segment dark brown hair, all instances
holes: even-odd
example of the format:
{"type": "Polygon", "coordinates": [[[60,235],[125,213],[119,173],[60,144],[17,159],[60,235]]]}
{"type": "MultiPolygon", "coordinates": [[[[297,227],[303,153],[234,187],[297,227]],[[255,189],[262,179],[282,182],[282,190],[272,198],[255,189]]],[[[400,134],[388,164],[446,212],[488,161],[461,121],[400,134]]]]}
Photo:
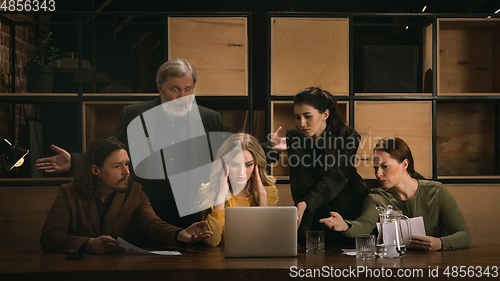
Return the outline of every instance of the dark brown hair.
{"type": "Polygon", "coordinates": [[[398,161],[398,163],[402,163],[406,159],[408,160],[408,164],[407,171],[410,176],[416,179],[426,179],[422,175],[415,171],[414,166],[414,162],[412,154],[410,149],[406,142],[402,139],[398,137],[388,137],[380,140],[374,147],[374,151],[383,151],[387,153],[394,159],[398,161]]]}
{"type": "Polygon", "coordinates": [[[325,90],[315,87],[310,87],[302,90],[294,96],[294,105],[301,104],[305,104],[309,105],[315,109],[320,113],[324,113],[328,108],[329,112],[329,116],[326,121],[327,126],[325,130],[331,132],[335,136],[340,137],[344,137],[345,131],[347,126],[344,123],[338,109],[337,102],[335,98],[332,94],[325,90]]]}
{"type": "Polygon", "coordinates": [[[87,149],[75,173],[73,181],[78,195],[83,199],[88,199],[100,196],[102,196],[97,184],[98,177],[92,173],[92,165],[96,165],[97,167],[101,167],[108,156],[116,150],[125,149],[125,146],[114,137],[109,137],[94,141],[88,145],[87,149]]]}

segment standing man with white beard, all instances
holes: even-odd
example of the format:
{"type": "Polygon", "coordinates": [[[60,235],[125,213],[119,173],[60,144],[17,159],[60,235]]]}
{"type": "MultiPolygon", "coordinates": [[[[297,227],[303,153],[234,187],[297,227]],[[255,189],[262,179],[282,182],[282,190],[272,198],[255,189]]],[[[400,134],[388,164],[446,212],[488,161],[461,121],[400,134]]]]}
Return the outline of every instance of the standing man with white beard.
{"type": "MultiPolygon", "coordinates": [[[[129,123],[143,113],[161,104],[168,117],[162,126],[171,130],[175,130],[176,134],[168,134],[166,143],[177,143],[177,140],[187,139],[188,129],[184,119],[193,105],[195,83],[197,79],[196,71],[187,61],[180,59],[174,59],[166,62],[158,69],[156,80],[159,96],[152,100],[126,106],[122,110],[120,117],[119,126],[115,136],[118,140],[128,146],[127,129],[129,123]]],[[[197,219],[189,216],[179,217],[178,211],[169,180],[156,180],[138,179],[146,193],[150,198],[152,206],[159,217],[170,224],[183,228],[187,227],[197,219]]],[[[69,171],[78,164],[82,156],[79,152],[70,154],[65,150],[52,145],[52,149],[59,154],[46,158],[38,159],[35,167],[47,173],[53,173],[69,171]]],[[[222,132],[223,130],[220,113],[195,104],[198,108],[205,132],[222,132]]],[[[280,129],[273,134],[271,141],[262,144],[268,159],[279,159],[275,154],[270,158],[269,150],[282,151],[286,150],[286,140],[279,137],[280,129]]]]}

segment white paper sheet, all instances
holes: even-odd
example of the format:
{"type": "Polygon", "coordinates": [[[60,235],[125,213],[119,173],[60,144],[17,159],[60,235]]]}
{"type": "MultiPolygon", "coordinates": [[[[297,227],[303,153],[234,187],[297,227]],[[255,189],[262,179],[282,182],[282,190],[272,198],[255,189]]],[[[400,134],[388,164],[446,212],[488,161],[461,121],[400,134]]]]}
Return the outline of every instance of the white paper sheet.
{"type": "Polygon", "coordinates": [[[168,255],[180,255],[182,254],[178,251],[148,251],[138,247],[126,241],[120,237],[119,236],[117,240],[118,242],[119,240],[120,244],[119,246],[125,248],[126,252],[127,253],[140,254],[147,254],[168,255]]]}
{"type": "MultiPolygon", "coordinates": [[[[423,217],[419,217],[410,218],[409,220],[411,227],[411,235],[426,236],[425,228],[424,226],[423,217]]],[[[408,248],[410,245],[410,238],[408,234],[408,227],[404,220],[401,220],[401,227],[403,235],[403,239],[404,243],[408,248]]],[[[388,228],[386,232],[384,229],[384,234],[387,235],[394,235],[395,233],[395,224],[388,224],[388,228]]],[[[380,225],[380,223],[377,223],[377,228],[379,231],[380,225]]]]}
{"type": "Polygon", "coordinates": [[[343,252],[341,253],[343,254],[351,256],[355,256],[356,254],[356,249],[342,249],[343,252]]]}

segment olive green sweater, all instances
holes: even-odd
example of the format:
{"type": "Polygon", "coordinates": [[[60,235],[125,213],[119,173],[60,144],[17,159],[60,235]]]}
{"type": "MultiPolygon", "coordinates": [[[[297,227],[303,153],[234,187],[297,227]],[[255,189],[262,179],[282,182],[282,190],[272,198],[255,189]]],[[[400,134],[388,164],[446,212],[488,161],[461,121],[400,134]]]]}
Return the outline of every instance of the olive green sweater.
{"type": "Polygon", "coordinates": [[[418,187],[416,195],[412,198],[408,200],[401,200],[394,194],[392,188],[388,189],[378,188],[371,190],[369,196],[365,199],[360,217],[353,221],[346,220],[347,224],[351,226],[349,230],[342,233],[346,236],[353,237],[359,234],[371,233],[375,227],[379,219],[377,206],[387,207],[387,205],[391,205],[396,209],[401,210],[403,214],[411,218],[422,216],[425,227],[426,235],[440,238],[442,242],[442,250],[451,250],[469,247],[471,242],[470,231],[456,202],[447,189],[439,182],[423,180],[418,180],[418,187]]]}

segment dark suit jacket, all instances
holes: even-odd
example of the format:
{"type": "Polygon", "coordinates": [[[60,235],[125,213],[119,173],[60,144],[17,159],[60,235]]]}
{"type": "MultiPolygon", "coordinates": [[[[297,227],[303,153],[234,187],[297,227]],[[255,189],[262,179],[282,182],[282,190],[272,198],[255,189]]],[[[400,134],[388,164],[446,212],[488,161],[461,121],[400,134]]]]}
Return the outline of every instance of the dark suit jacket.
{"type": "Polygon", "coordinates": [[[74,253],[90,238],[94,238],[103,235],[108,235],[114,238],[124,237],[126,229],[132,221],[139,226],[140,230],[158,244],[178,246],[175,240],[175,233],[181,229],[161,220],[154,212],[147,197],[141,188],[140,184],[133,182],[128,193],[116,193],[108,211],[101,226],[94,198],[88,199],[80,199],[74,187],[74,182],[60,186],[58,194],[50,210],[42,230],[40,241],[42,249],[47,252],[68,253],[74,253]]]}

